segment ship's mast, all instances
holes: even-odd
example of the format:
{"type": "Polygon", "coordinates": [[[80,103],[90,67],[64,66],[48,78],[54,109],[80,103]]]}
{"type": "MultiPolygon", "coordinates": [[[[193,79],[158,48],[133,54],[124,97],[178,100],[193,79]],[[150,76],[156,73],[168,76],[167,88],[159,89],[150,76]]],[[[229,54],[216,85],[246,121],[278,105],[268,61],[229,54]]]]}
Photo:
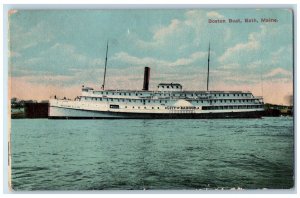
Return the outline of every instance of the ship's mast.
{"type": "Polygon", "coordinates": [[[207,92],[209,89],[209,70],[210,56],[210,42],[209,44],[208,57],[208,65],[207,78],[207,92]]]}
{"type": "Polygon", "coordinates": [[[103,79],[102,90],[106,89],[105,88],[105,84],[106,72],[107,62],[108,48],[108,42],[107,40],[107,44],[106,55],[105,62],[104,75],[103,79]]]}

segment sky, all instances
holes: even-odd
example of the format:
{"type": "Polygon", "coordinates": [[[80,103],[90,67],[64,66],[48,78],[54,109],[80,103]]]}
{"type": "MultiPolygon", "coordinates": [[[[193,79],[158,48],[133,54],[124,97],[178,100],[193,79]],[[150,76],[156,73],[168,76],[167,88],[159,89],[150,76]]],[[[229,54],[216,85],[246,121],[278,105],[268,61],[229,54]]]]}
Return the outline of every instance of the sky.
{"type": "Polygon", "coordinates": [[[81,94],[81,86],[84,85],[100,89],[102,84],[106,49],[106,43],[109,42],[106,82],[105,89],[126,89],[141,90],[143,85],[143,74],[145,65],[151,68],[150,81],[150,90],[155,90],[158,84],[162,82],[179,83],[183,85],[184,90],[206,90],[207,65],[208,47],[210,42],[210,90],[252,91],[255,96],[263,96],[265,103],[282,104],[290,104],[289,98],[293,93],[293,16],[292,10],[284,9],[237,9],[158,9],[104,10],[9,10],[9,84],[11,97],[16,97],[20,99],[46,100],[53,96],[73,98],[81,94]],[[239,19],[243,22],[245,18],[256,19],[254,23],[228,23],[228,19],[239,19]],[[261,18],[276,18],[277,22],[261,22],[261,18]],[[209,19],[226,21],[226,23],[208,23],[209,19]]]}

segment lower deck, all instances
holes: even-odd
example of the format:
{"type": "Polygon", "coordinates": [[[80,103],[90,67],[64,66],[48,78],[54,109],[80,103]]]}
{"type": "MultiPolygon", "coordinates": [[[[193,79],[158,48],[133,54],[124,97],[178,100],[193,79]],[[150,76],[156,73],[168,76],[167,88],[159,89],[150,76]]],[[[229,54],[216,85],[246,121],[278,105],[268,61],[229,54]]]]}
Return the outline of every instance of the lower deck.
{"type": "Polygon", "coordinates": [[[74,109],[69,108],[49,106],[49,118],[52,119],[198,119],[221,118],[259,118],[263,115],[263,110],[251,111],[246,111],[248,110],[241,111],[213,112],[205,112],[199,113],[184,111],[186,112],[180,112],[158,113],[147,113],[125,112],[99,111],[91,110],[74,109]]]}

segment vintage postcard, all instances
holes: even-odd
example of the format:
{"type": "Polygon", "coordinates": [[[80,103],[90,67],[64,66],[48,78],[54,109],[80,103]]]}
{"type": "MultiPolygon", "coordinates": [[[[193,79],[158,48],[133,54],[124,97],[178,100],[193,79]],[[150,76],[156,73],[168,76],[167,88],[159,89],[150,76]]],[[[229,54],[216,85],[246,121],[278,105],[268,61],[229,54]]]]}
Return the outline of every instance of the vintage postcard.
{"type": "Polygon", "coordinates": [[[10,106],[9,167],[10,175],[9,184],[12,191],[126,190],[197,190],[278,189],[293,190],[295,185],[294,146],[293,70],[294,66],[294,14],[292,9],[274,8],[246,9],[236,8],[198,9],[111,9],[87,10],[9,10],[9,96],[10,106]]]}

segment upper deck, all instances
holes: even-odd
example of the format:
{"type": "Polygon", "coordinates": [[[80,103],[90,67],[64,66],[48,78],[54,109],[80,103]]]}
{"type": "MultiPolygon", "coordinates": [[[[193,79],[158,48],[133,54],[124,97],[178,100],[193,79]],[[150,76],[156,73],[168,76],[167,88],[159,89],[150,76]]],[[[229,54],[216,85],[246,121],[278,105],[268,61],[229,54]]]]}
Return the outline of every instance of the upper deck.
{"type": "Polygon", "coordinates": [[[153,91],[143,90],[95,90],[91,88],[87,87],[83,87],[82,92],[82,96],[87,97],[115,98],[136,99],[190,99],[194,100],[217,99],[259,99],[259,97],[254,97],[252,93],[248,91],[202,91],[182,90],[182,86],[177,83],[162,83],[158,85],[158,89],[153,91]]]}

